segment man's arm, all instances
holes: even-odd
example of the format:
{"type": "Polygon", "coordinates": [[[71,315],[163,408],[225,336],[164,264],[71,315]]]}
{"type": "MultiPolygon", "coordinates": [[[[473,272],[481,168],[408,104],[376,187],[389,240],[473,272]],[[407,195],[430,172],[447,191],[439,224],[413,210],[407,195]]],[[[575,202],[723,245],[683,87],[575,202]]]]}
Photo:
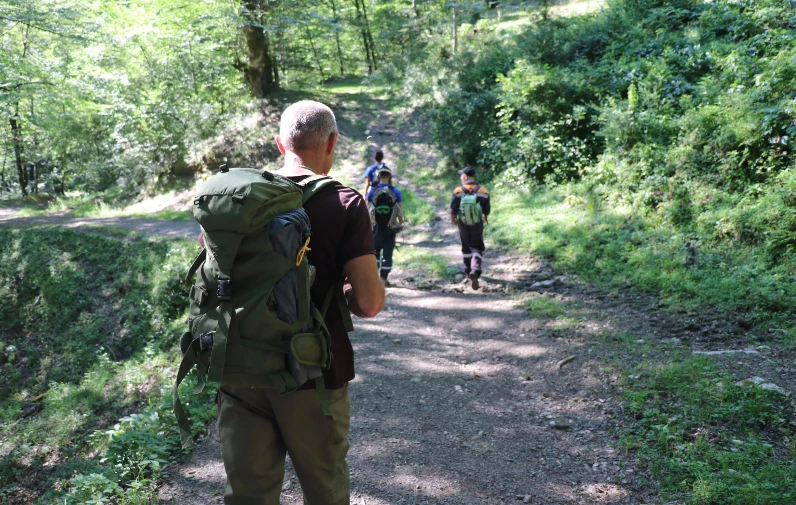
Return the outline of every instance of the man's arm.
{"type": "Polygon", "coordinates": [[[460,195],[454,192],[451,202],[450,206],[451,218],[451,224],[458,225],[457,216],[459,211],[460,201],[460,195]]]}
{"type": "Polygon", "coordinates": [[[477,195],[479,199],[482,209],[485,223],[488,221],[488,217],[491,211],[491,199],[489,193],[483,188],[481,188],[485,191],[480,191],[477,195]]]}
{"type": "Polygon", "coordinates": [[[354,314],[360,317],[375,317],[382,309],[385,298],[384,287],[379,277],[375,255],[369,254],[349,260],[344,266],[344,273],[351,286],[351,291],[346,293],[349,300],[349,310],[354,314]]]}
{"type": "Polygon", "coordinates": [[[366,175],[366,183],[364,189],[362,193],[363,196],[367,196],[371,183],[370,177],[366,175]]]}

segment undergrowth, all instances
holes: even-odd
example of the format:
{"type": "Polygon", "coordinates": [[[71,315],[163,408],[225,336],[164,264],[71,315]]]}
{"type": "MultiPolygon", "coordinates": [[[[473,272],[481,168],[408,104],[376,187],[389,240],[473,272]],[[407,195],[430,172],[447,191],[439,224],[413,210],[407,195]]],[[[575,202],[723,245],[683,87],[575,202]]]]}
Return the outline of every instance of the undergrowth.
{"type": "MultiPolygon", "coordinates": [[[[0,289],[5,301],[0,310],[4,324],[0,348],[0,502],[23,496],[39,496],[41,503],[144,503],[162,469],[180,455],[179,439],[171,411],[171,383],[179,353],[176,346],[185,322],[185,289],[182,278],[198,246],[192,241],[131,241],[126,233],[120,237],[52,229],[0,231],[0,289]]],[[[196,431],[201,431],[214,413],[211,390],[188,405],[196,431]]]]}
{"type": "MultiPolygon", "coordinates": [[[[724,240],[720,232],[709,235],[707,231],[675,227],[657,214],[627,205],[606,205],[588,181],[542,189],[525,194],[502,191],[493,196],[493,210],[487,230],[488,238],[495,244],[534,252],[548,259],[558,268],[574,272],[586,280],[622,287],[633,287],[660,295],[670,307],[684,309],[711,307],[722,312],[735,314],[740,323],[789,328],[796,301],[796,287],[791,280],[794,274],[793,263],[773,258],[766,249],[724,240]]],[[[790,340],[792,332],[785,331],[778,334],[790,340]]]]}
{"type": "Polygon", "coordinates": [[[680,498],[690,505],[789,505],[796,501],[796,467],[793,460],[794,446],[793,406],[789,398],[784,395],[738,379],[708,358],[681,355],[670,361],[644,360],[634,369],[628,369],[623,384],[626,415],[635,420],[623,435],[622,445],[638,454],[642,463],[656,478],[663,493],[670,498],[680,498]]]}

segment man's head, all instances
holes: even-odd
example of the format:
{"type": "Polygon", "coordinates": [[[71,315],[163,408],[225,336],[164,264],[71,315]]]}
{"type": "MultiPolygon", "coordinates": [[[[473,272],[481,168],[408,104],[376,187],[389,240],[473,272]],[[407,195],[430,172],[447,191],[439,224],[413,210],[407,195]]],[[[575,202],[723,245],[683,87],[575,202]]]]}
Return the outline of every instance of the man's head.
{"type": "Polygon", "coordinates": [[[391,170],[388,166],[384,165],[378,170],[378,175],[380,183],[390,183],[392,174],[391,170]]]}
{"type": "Polygon", "coordinates": [[[383,159],[384,155],[382,151],[381,150],[377,150],[374,156],[375,161],[379,163],[381,163],[383,159]]]}
{"type": "Polygon", "coordinates": [[[334,149],[337,139],[337,128],[335,116],[331,109],[325,105],[315,101],[305,100],[290,105],[283,113],[280,122],[280,132],[276,139],[277,144],[282,154],[291,153],[295,155],[319,173],[326,173],[331,167],[334,156],[334,149]]]}
{"type": "Polygon", "coordinates": [[[475,170],[471,167],[468,166],[463,169],[457,171],[460,175],[460,178],[462,182],[475,179],[475,170]]]}

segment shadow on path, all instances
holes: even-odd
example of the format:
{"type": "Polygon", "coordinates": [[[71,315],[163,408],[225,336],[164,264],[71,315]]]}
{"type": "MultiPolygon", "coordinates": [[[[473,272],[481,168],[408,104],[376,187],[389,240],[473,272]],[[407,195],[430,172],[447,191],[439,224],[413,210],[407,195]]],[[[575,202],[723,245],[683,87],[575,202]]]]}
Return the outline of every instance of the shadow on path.
{"type": "MultiPolygon", "coordinates": [[[[634,489],[633,460],[611,448],[615,440],[608,430],[617,409],[598,364],[590,355],[592,346],[601,339],[604,326],[596,322],[572,329],[568,338],[552,338],[544,321],[531,319],[506,296],[424,292],[392,288],[386,309],[378,318],[356,321],[357,331],[351,335],[357,358],[357,376],[350,387],[353,407],[349,459],[352,475],[352,504],[454,504],[513,503],[519,495],[536,504],[643,503],[644,493],[634,489]],[[580,356],[577,363],[559,370],[556,364],[570,353],[580,356]]],[[[174,469],[169,483],[161,489],[162,502],[183,504],[222,503],[224,476],[218,445],[212,433],[184,465],[174,469]]],[[[301,498],[294,472],[288,468],[282,504],[300,504],[301,498]]]]}

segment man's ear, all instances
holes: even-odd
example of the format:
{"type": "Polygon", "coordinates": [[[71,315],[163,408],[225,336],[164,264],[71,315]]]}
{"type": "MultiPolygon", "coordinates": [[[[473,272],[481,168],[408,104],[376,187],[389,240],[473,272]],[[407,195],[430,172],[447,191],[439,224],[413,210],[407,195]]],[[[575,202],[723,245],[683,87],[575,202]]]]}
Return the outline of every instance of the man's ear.
{"type": "Polygon", "coordinates": [[[333,154],[336,144],[338,137],[338,133],[334,131],[329,137],[327,141],[325,153],[328,156],[333,154]]]}
{"type": "Polygon", "coordinates": [[[285,156],[286,150],[282,142],[280,135],[276,135],[275,137],[275,141],[281,154],[285,156]]]}

